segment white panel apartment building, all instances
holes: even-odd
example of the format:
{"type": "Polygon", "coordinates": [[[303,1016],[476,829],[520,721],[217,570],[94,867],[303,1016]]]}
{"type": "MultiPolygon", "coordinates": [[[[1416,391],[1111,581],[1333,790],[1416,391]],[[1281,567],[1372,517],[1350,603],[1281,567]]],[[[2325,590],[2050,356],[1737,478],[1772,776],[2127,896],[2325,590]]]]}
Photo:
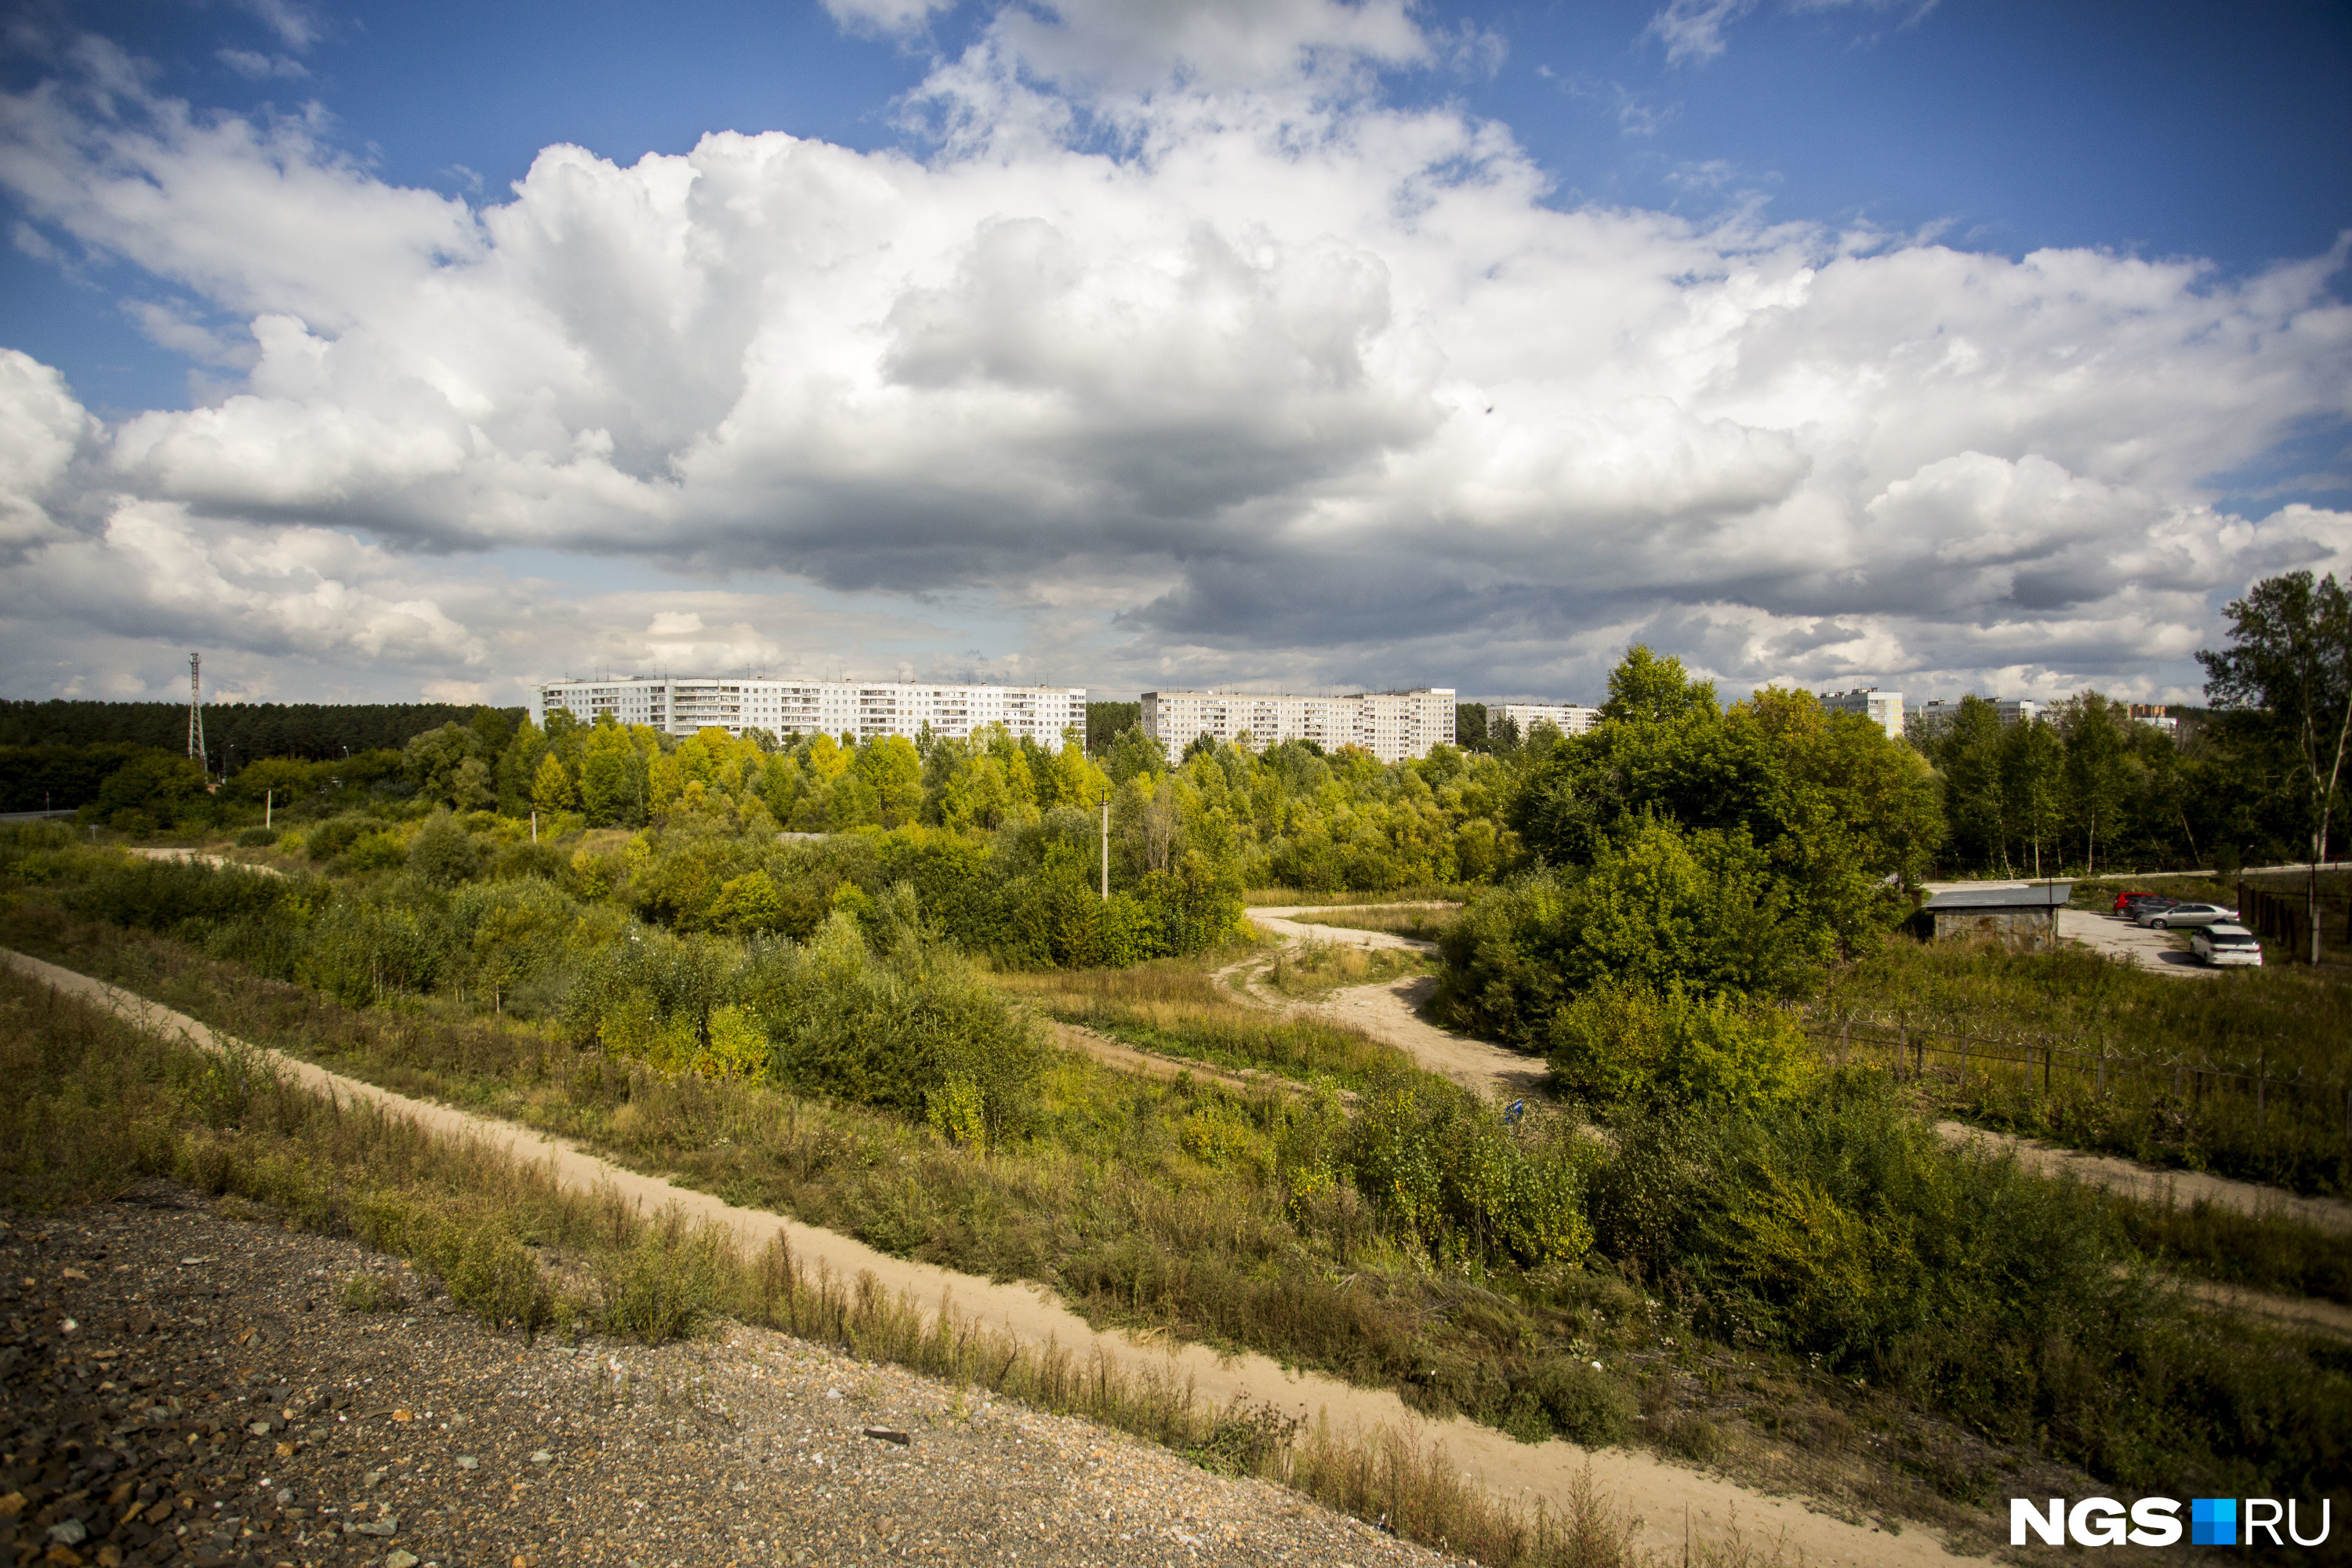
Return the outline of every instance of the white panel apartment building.
{"type": "Polygon", "coordinates": [[[1822,707],[1830,711],[1860,714],[1878,724],[1890,739],[1902,739],[1905,731],[1904,698],[1900,692],[1883,691],[1875,688],[1862,688],[1848,692],[1822,694],[1819,699],[1822,707]]]}
{"type": "Polygon", "coordinates": [[[927,723],[935,736],[962,738],[988,724],[1002,723],[1012,734],[1058,748],[1065,730],[1075,726],[1083,736],[1086,721],[1086,689],[901,682],[816,681],[736,678],[632,679],[563,680],[545,684],[538,689],[534,716],[543,722],[548,710],[563,708],[585,723],[608,711],[622,724],[641,724],[682,736],[713,726],[736,735],[754,727],[783,738],[815,732],[866,738],[898,734],[913,740],[927,723]]]}
{"type": "Polygon", "coordinates": [[[1141,693],[1141,727],[1175,756],[1201,734],[1228,742],[1246,732],[1260,746],[1295,739],[1311,740],[1329,750],[1356,744],[1385,763],[1424,756],[1433,745],[1455,741],[1455,689],[1419,689],[1412,690],[1330,697],[1187,691],[1141,693]]]}
{"type": "Polygon", "coordinates": [[[1598,726],[1601,712],[1596,708],[1569,704],[1511,703],[1500,705],[1490,710],[1490,725],[1496,718],[1507,718],[1514,722],[1521,738],[1525,738],[1537,722],[1549,722],[1564,735],[1582,734],[1598,726]]]}

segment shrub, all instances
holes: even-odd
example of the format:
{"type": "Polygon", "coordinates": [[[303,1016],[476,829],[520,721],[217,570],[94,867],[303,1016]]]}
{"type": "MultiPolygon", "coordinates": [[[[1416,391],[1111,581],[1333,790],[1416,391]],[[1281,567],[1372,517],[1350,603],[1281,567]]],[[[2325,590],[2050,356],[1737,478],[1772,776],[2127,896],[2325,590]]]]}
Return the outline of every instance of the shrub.
{"type": "Polygon", "coordinates": [[[1775,1008],[1632,983],[1607,983],[1589,990],[1554,1016],[1547,1031],[1549,1061],[1556,1079],[1571,1094],[1604,1106],[1653,1099],[1751,1111],[1765,1111],[1801,1094],[1812,1078],[1813,1061],[1802,1034],[1788,1015],[1775,1008]]]}
{"type": "Polygon", "coordinates": [[[1589,1151],[1566,1125],[1536,1112],[1516,1128],[1507,1125],[1498,1109],[1442,1080],[1399,1075],[1368,1093],[1352,1130],[1349,1160],[1360,1190],[1434,1254],[1508,1255],[1528,1265],[1574,1261],[1587,1250],[1592,1239],[1582,1200],[1589,1151]]]}
{"type": "Polygon", "coordinates": [[[433,884],[447,888],[467,881],[480,872],[489,858],[489,848],[472,837],[459,822],[446,811],[436,811],[421,827],[406,851],[405,864],[433,884]]]}
{"type": "Polygon", "coordinates": [[[357,839],[336,860],[336,867],[357,873],[398,869],[407,865],[407,849],[399,834],[392,830],[385,829],[367,833],[357,839]]]}
{"type": "Polygon", "coordinates": [[[325,862],[342,853],[376,826],[368,818],[357,816],[340,816],[319,823],[309,828],[304,837],[305,851],[313,862],[325,862]]]}
{"type": "Polygon", "coordinates": [[[244,847],[267,847],[276,845],[281,837],[280,832],[273,826],[247,828],[239,833],[236,841],[238,846],[244,847]]]}
{"type": "Polygon", "coordinates": [[[1532,1382],[1533,1391],[1552,1424],[1566,1439],[1590,1449],[1621,1444],[1630,1431],[1638,1408],[1637,1401],[1619,1381],[1586,1363],[1557,1359],[1538,1368],[1532,1382]]]}
{"type": "Polygon", "coordinates": [[[207,862],[175,859],[120,862],[92,868],[79,886],[67,890],[64,902],[78,913],[118,926],[167,931],[191,921],[226,921],[270,914],[289,894],[286,880],[238,868],[218,867],[207,862]]]}

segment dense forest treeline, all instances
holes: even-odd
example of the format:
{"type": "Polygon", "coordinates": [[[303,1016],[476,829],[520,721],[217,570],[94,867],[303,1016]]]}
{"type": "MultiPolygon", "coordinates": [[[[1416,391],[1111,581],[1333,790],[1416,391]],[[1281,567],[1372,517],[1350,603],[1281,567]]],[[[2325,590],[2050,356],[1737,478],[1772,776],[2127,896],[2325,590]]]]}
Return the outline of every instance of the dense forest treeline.
{"type": "MultiPolygon", "coordinates": [[[[417,734],[452,722],[471,723],[478,712],[496,713],[509,730],[527,710],[434,703],[388,704],[205,703],[201,710],[207,752],[215,773],[235,769],[267,756],[321,760],[350,752],[400,748],[417,734]]],[[[0,700],[0,748],[126,744],[185,753],[189,715],[185,703],[53,700],[0,700]]]]}

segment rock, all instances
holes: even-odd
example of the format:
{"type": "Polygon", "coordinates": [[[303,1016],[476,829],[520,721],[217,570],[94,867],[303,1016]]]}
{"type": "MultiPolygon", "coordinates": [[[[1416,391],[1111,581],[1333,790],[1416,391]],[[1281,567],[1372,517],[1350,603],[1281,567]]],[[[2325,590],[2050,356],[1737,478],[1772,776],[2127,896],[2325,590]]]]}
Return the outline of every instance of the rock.
{"type": "Polygon", "coordinates": [[[363,1485],[371,1489],[381,1485],[388,1479],[388,1471],[384,1469],[375,1469],[367,1472],[363,1479],[363,1485]]]}
{"type": "Polygon", "coordinates": [[[415,1568],[421,1559],[403,1549],[396,1549],[387,1554],[383,1560],[383,1568],[415,1568]]]}
{"type": "Polygon", "coordinates": [[[388,1515],[383,1518],[356,1526],[356,1533],[373,1537],[387,1538],[396,1535],[398,1528],[398,1517],[388,1515]]]}
{"type": "Polygon", "coordinates": [[[533,1452],[530,1457],[530,1462],[535,1466],[545,1466],[552,1463],[553,1457],[551,1451],[541,1449],[533,1452]]]}
{"type": "Polygon", "coordinates": [[[26,1506],[26,1499],[21,1490],[13,1490],[0,1497],[0,1519],[11,1519],[19,1514],[26,1506]]]}
{"type": "Polygon", "coordinates": [[[78,1545],[88,1538],[88,1530],[80,1520],[68,1519],[50,1527],[47,1532],[50,1540],[58,1544],[69,1547],[78,1545]]]}
{"type": "Polygon", "coordinates": [[[905,1431],[875,1427],[865,1427],[862,1434],[867,1437],[904,1447],[910,1445],[910,1435],[905,1431]]]}
{"type": "Polygon", "coordinates": [[[479,1461],[476,1456],[463,1455],[457,1458],[456,1464],[460,1469],[469,1471],[478,1468],[479,1461]]]}
{"type": "Polygon", "coordinates": [[[266,1420],[259,1420],[248,1424],[247,1430],[254,1436],[267,1436],[271,1429],[271,1424],[266,1420]]]}

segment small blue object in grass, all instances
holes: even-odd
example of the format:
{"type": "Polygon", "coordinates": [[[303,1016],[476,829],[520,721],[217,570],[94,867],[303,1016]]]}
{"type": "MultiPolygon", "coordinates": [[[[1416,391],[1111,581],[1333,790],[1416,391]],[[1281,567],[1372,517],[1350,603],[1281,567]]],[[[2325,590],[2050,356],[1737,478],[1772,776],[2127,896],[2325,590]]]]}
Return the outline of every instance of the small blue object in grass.
{"type": "Polygon", "coordinates": [[[1507,1125],[1516,1126],[1524,1115],[1525,1104],[1523,1099],[1513,1102],[1505,1111],[1505,1119],[1507,1125]]]}

